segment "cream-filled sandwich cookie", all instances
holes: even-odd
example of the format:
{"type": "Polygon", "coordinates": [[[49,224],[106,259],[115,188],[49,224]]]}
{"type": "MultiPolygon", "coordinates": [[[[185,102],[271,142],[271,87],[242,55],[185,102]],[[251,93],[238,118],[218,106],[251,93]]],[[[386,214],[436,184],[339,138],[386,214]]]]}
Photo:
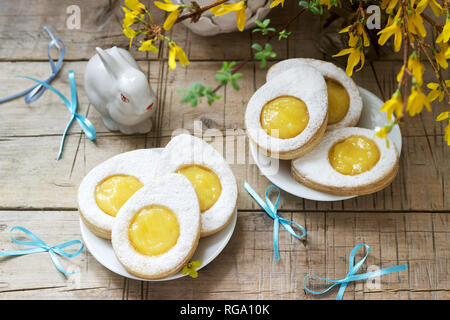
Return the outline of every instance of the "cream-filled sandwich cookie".
{"type": "Polygon", "coordinates": [[[376,138],[373,130],[355,127],[337,129],[326,133],[320,144],[312,151],[304,156],[292,161],[291,170],[295,179],[310,188],[332,194],[345,196],[371,194],[388,186],[394,179],[398,170],[399,157],[396,147],[390,140],[389,147],[384,139],[376,138]]]}
{"type": "Polygon", "coordinates": [[[225,227],[231,220],[236,209],[237,199],[237,185],[233,172],[221,154],[210,145],[201,139],[188,134],[181,134],[171,139],[171,140],[162,151],[159,163],[155,172],[159,177],[169,173],[179,173],[188,178],[195,188],[200,207],[201,215],[201,238],[216,233],[225,227]]]}
{"type": "Polygon", "coordinates": [[[116,256],[119,261],[129,273],[141,278],[150,279],[161,279],[177,273],[189,260],[197,248],[200,235],[200,209],[195,191],[189,180],[181,174],[168,174],[147,184],[134,194],[121,208],[116,216],[112,231],[111,243],[116,256]]]}
{"type": "Polygon", "coordinates": [[[153,179],[155,172],[155,167],[159,157],[159,152],[151,149],[141,149],[119,154],[101,163],[92,169],[83,179],[78,189],[78,207],[80,216],[85,225],[95,234],[100,237],[107,239],[111,239],[111,234],[112,226],[118,211],[125,202],[138,190],[144,185],[153,179]]]}
{"type": "Polygon", "coordinates": [[[263,153],[271,157],[283,159],[294,159],[312,150],[320,141],[327,127],[328,97],[326,83],[321,73],[314,68],[302,63],[298,68],[288,70],[272,78],[255,92],[248,103],[245,115],[245,122],[249,138],[263,153]]]}
{"type": "Polygon", "coordinates": [[[327,85],[328,97],[328,123],[327,130],[333,130],[339,128],[356,126],[360,117],[363,105],[361,96],[357,86],[350,76],[349,77],[343,69],[338,67],[332,63],[316,59],[302,58],[294,58],[281,61],[273,65],[268,71],[266,77],[268,81],[288,70],[297,68],[301,68],[301,64],[307,64],[318,70],[324,77],[327,85]]]}

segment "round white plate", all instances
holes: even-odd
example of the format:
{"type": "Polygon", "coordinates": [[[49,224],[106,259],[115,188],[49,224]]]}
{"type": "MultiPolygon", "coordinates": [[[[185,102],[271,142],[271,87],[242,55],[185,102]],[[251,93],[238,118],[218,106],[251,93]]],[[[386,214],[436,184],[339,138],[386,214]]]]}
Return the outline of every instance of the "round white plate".
{"type": "MultiPolygon", "coordinates": [[[[97,261],[111,271],[128,278],[145,281],[164,281],[176,279],[186,276],[180,272],[172,276],[156,280],[150,280],[137,277],[129,273],[121,264],[116,257],[111,244],[110,240],[101,238],[92,233],[80,219],[80,227],[82,237],[87,248],[97,261]]],[[[193,256],[190,260],[195,261],[199,260],[203,264],[196,270],[200,270],[212,261],[218,256],[228,243],[234,231],[237,219],[237,211],[236,211],[230,223],[222,230],[212,235],[206,237],[200,238],[198,246],[193,256]]]]}
{"type": "MultiPolygon", "coordinates": [[[[343,200],[355,197],[356,196],[338,196],[318,191],[307,187],[295,180],[291,174],[291,160],[280,160],[268,157],[258,151],[254,144],[250,142],[250,150],[253,158],[260,171],[274,184],[285,191],[302,198],[319,201],[334,201],[343,200]]],[[[383,101],[366,89],[359,87],[363,102],[363,107],[360,120],[357,126],[370,129],[383,126],[387,123],[386,117],[386,113],[380,111],[383,101]]],[[[402,144],[402,138],[399,126],[395,126],[389,134],[389,137],[395,145],[400,155],[402,144]]]]}

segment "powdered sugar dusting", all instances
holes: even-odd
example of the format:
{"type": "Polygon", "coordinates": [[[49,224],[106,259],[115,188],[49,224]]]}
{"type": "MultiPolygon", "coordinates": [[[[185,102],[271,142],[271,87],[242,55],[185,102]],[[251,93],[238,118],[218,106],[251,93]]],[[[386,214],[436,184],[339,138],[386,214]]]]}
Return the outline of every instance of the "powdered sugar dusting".
{"type": "Polygon", "coordinates": [[[121,208],[116,216],[112,231],[112,236],[111,240],[114,251],[119,261],[129,270],[133,273],[143,276],[155,277],[177,271],[178,268],[189,259],[197,247],[200,229],[200,211],[197,197],[194,188],[187,178],[180,174],[168,174],[163,177],[155,179],[136,192],[121,208]],[[169,208],[175,215],[178,221],[179,227],[179,236],[175,245],[166,252],[155,256],[149,256],[142,254],[135,249],[131,243],[129,237],[129,230],[130,224],[137,212],[150,205],[160,205],[169,208]]]}
{"type": "Polygon", "coordinates": [[[103,212],[98,206],[95,199],[95,189],[99,183],[110,176],[119,175],[128,175],[136,177],[144,185],[148,183],[154,178],[156,165],[159,158],[159,152],[151,149],[140,149],[119,154],[101,163],[92,169],[83,179],[78,189],[78,206],[85,219],[95,226],[103,230],[110,232],[115,218],[103,212]]]}
{"type": "Polygon", "coordinates": [[[370,184],[386,176],[394,167],[398,160],[398,152],[394,144],[391,140],[388,148],[384,139],[374,138],[375,131],[369,129],[356,127],[350,127],[346,128],[340,128],[326,133],[318,146],[310,152],[303,156],[292,161],[294,167],[302,176],[311,181],[320,184],[333,187],[356,187],[370,184]],[[367,137],[375,142],[380,151],[380,158],[374,167],[367,171],[357,175],[345,175],[340,173],[333,168],[330,163],[328,154],[330,149],[336,142],[355,135],[367,137]]]}
{"type": "Polygon", "coordinates": [[[181,167],[194,164],[203,166],[213,171],[219,178],[222,188],[221,194],[214,205],[209,209],[201,214],[201,223],[202,235],[211,234],[223,228],[230,220],[235,210],[237,199],[237,184],[233,173],[227,162],[224,159],[213,147],[199,138],[186,134],[180,134],[172,139],[163,150],[156,171],[156,176],[162,176],[166,174],[175,172],[181,167]]]}
{"type": "Polygon", "coordinates": [[[315,68],[326,78],[332,79],[340,83],[345,88],[349,95],[350,103],[348,111],[344,118],[337,123],[327,126],[327,130],[332,130],[343,127],[354,126],[358,121],[361,114],[363,103],[357,86],[353,80],[346,74],[344,70],[329,62],[315,59],[305,58],[295,58],[291,59],[286,59],[275,64],[267,71],[266,80],[270,81],[288,70],[298,68],[302,68],[302,65],[306,64],[315,68]]]}
{"type": "Polygon", "coordinates": [[[320,129],[326,118],[328,110],[328,97],[326,84],[322,75],[314,68],[305,64],[300,65],[294,69],[289,69],[277,76],[273,77],[256,91],[248,103],[245,116],[245,121],[250,138],[254,141],[261,147],[272,152],[286,152],[295,150],[300,148],[308,142],[317,132],[320,129]],[[280,96],[292,96],[302,100],[306,104],[309,115],[309,122],[303,131],[295,137],[288,139],[281,139],[268,135],[261,125],[260,116],[263,107],[270,101],[280,96]]]}

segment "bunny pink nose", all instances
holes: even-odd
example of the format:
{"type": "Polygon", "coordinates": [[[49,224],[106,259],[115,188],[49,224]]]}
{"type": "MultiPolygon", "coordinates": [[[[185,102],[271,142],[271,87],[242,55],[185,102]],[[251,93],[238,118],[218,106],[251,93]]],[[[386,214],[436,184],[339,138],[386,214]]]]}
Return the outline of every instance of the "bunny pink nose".
{"type": "Polygon", "coordinates": [[[154,103],[151,103],[146,109],[146,110],[150,110],[153,106],[154,103]]]}

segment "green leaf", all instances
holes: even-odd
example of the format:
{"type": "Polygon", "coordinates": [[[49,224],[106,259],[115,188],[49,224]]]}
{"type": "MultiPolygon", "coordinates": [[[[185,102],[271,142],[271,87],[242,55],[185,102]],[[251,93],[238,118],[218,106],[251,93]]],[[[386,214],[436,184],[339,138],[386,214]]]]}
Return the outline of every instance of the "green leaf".
{"type": "Polygon", "coordinates": [[[232,79],[235,80],[241,79],[240,78],[244,75],[241,73],[236,73],[232,75],[232,79]]]}
{"type": "Polygon", "coordinates": [[[268,27],[271,21],[270,19],[266,19],[262,22],[256,19],[255,24],[260,28],[256,28],[251,32],[261,32],[262,35],[266,35],[270,33],[268,32],[274,32],[276,31],[275,28],[270,28],[268,27]]]}
{"type": "Polygon", "coordinates": [[[255,49],[253,50],[261,51],[262,49],[261,45],[260,45],[256,43],[251,46],[251,48],[255,49]]]}
{"type": "Polygon", "coordinates": [[[235,81],[242,77],[242,74],[239,73],[233,74],[233,68],[236,64],[235,60],[232,62],[228,63],[223,61],[222,68],[218,70],[215,76],[215,80],[219,82],[222,86],[226,86],[227,84],[231,82],[233,88],[239,91],[239,87],[235,81]]]}
{"type": "Polygon", "coordinates": [[[308,1],[299,1],[299,6],[303,7],[308,8],[309,4],[308,1]]]}
{"type": "Polygon", "coordinates": [[[232,86],[236,91],[240,90],[240,88],[236,81],[234,79],[230,81],[230,82],[232,86]]]}

